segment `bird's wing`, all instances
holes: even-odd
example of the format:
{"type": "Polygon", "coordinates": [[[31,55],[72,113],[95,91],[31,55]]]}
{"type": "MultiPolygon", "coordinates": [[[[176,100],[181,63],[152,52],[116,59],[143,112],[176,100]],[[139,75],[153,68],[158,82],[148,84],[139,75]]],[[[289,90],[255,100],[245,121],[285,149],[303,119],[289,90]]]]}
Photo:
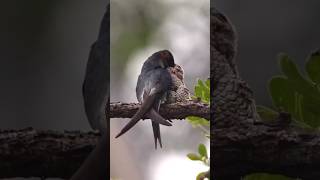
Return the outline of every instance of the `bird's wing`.
{"type": "Polygon", "coordinates": [[[147,115],[147,117],[153,121],[153,122],[168,126],[172,126],[172,124],[165,119],[153,108],[151,108],[147,115]]]}
{"type": "Polygon", "coordinates": [[[125,126],[116,137],[117,138],[119,137],[133,127],[152,107],[154,103],[159,97],[158,96],[160,95],[156,94],[150,94],[150,96],[147,96],[144,100],[140,108],[139,109],[132,118],[129,122],[129,123],[125,125],[125,126]]]}
{"type": "Polygon", "coordinates": [[[110,34],[110,18],[107,10],[100,25],[100,30],[99,35],[97,40],[91,47],[91,48],[87,64],[85,78],[83,83],[82,90],[84,101],[85,109],[88,120],[90,124],[93,129],[98,129],[102,132],[106,132],[107,126],[106,116],[105,111],[105,107],[107,103],[109,96],[109,83],[110,75],[109,56],[110,52],[109,48],[110,34]]]}
{"type": "MultiPolygon", "coordinates": [[[[159,99],[155,100],[155,102],[153,104],[153,108],[150,109],[147,115],[147,117],[153,121],[153,122],[168,126],[172,126],[172,124],[165,119],[158,113],[160,105],[160,99],[162,98],[160,94],[159,96],[159,99]]],[[[148,92],[151,94],[160,92],[159,91],[159,89],[163,88],[158,86],[160,86],[159,84],[161,83],[156,83],[154,87],[150,91],[152,92],[148,92]]],[[[142,98],[145,99],[146,99],[148,95],[147,94],[149,93],[143,93],[142,98]]]]}
{"type": "Polygon", "coordinates": [[[163,79],[161,70],[156,70],[146,75],[146,79],[142,79],[140,75],[138,80],[138,87],[136,89],[138,101],[142,96],[142,102],[141,106],[129,122],[129,123],[125,125],[125,126],[116,137],[117,138],[124,134],[126,132],[130,129],[145,115],[149,115],[153,116],[151,118],[157,125],[162,124],[169,126],[172,125],[163,118],[156,112],[158,114],[154,114],[152,110],[150,115],[150,110],[156,105],[154,104],[158,104],[163,95],[164,90],[168,89],[167,88],[166,82],[163,79]],[[141,90],[143,94],[141,96],[141,90]],[[145,84],[139,84],[140,83],[144,83],[145,84]],[[140,85],[143,87],[141,89],[140,85]]]}
{"type": "Polygon", "coordinates": [[[96,42],[92,45],[86,69],[86,73],[82,88],[83,97],[84,99],[85,111],[90,124],[93,129],[98,129],[101,131],[105,131],[106,127],[105,110],[105,106],[107,102],[109,91],[109,65],[108,59],[104,59],[103,53],[102,52],[101,45],[96,42]]]}
{"type": "Polygon", "coordinates": [[[136,87],[136,96],[139,102],[141,103],[143,99],[143,96],[142,98],[144,90],[144,88],[143,90],[144,86],[144,81],[142,75],[139,75],[136,87]]]}

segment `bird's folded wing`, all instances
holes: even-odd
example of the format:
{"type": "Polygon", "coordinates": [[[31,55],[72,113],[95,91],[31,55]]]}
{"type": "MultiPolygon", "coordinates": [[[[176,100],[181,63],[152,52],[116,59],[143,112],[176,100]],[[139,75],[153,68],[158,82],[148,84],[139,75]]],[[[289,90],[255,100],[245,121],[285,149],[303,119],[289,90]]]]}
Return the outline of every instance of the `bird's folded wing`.
{"type": "Polygon", "coordinates": [[[167,126],[172,126],[172,124],[165,119],[153,108],[151,108],[147,115],[147,117],[153,121],[153,122],[161,124],[167,126]]]}
{"type": "Polygon", "coordinates": [[[146,114],[152,107],[154,103],[159,97],[158,96],[160,95],[156,94],[151,94],[150,96],[146,96],[140,108],[139,109],[132,118],[129,122],[129,123],[125,125],[125,126],[116,137],[117,138],[119,137],[130,129],[146,114]]]}

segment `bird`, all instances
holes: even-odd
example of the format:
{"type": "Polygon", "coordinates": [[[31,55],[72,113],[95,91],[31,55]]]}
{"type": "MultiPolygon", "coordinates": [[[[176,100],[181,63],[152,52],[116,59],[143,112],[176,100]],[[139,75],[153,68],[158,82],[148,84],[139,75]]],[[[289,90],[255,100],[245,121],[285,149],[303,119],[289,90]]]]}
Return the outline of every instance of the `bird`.
{"type": "Polygon", "coordinates": [[[167,94],[166,100],[166,104],[176,103],[183,102],[187,102],[192,99],[191,98],[190,92],[188,88],[186,86],[184,82],[184,71],[182,67],[180,65],[176,64],[175,65],[174,67],[168,67],[167,69],[169,70],[171,77],[172,81],[172,85],[169,92],[167,94]]]}
{"type": "Polygon", "coordinates": [[[95,130],[99,130],[103,134],[107,134],[107,118],[106,107],[109,102],[109,90],[110,68],[109,62],[110,48],[109,42],[110,40],[110,23],[109,10],[107,10],[102,20],[99,33],[98,38],[93,44],[90,51],[88,60],[86,68],[86,72],[84,80],[82,87],[82,91],[84,102],[85,111],[89,122],[91,127],[95,130]]]}
{"type": "Polygon", "coordinates": [[[86,68],[84,80],[82,86],[82,92],[84,103],[85,112],[90,125],[95,130],[100,131],[101,135],[98,140],[94,149],[90,153],[76,172],[72,175],[71,180],[94,179],[106,179],[109,177],[106,169],[108,169],[110,156],[108,152],[110,146],[108,134],[107,114],[106,110],[109,105],[110,65],[110,28],[110,3],[108,2],[100,27],[98,38],[91,47],[86,68]]]}
{"type": "Polygon", "coordinates": [[[157,149],[157,140],[159,143],[162,149],[162,145],[160,131],[160,124],[168,126],[173,125],[165,119],[158,113],[160,106],[164,101],[167,93],[172,85],[172,80],[168,67],[174,67],[175,65],[174,59],[172,53],[168,50],[162,50],[152,54],[144,63],[142,67],[140,75],[139,75],[136,87],[136,96],[138,100],[141,105],[138,111],[134,115],[131,120],[127,123],[116,137],[117,138],[125,133],[135,125],[138,121],[144,117],[151,119],[154,137],[155,145],[155,149],[157,149]]]}

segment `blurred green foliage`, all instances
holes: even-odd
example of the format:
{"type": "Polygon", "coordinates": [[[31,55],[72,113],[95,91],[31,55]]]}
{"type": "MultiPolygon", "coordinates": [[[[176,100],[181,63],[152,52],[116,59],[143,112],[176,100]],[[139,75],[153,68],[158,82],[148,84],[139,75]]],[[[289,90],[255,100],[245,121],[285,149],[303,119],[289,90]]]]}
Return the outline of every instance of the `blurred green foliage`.
{"type": "MultiPolygon", "coordinates": [[[[199,79],[197,82],[197,83],[194,88],[195,96],[194,94],[193,99],[198,100],[198,99],[202,102],[210,105],[210,81],[208,78],[204,83],[203,81],[199,79]]],[[[189,116],[185,119],[194,127],[198,127],[202,130],[206,137],[210,138],[210,133],[204,128],[206,127],[210,127],[210,121],[206,119],[200,117],[194,116],[189,116]]]]}
{"type": "MultiPolygon", "coordinates": [[[[132,4],[129,6],[124,5],[122,1],[111,1],[111,58],[115,63],[120,64],[126,64],[128,60],[130,55],[137,50],[149,45],[151,40],[152,35],[154,34],[161,24],[164,19],[159,17],[150,16],[150,9],[148,3],[144,1],[140,1],[132,4]]],[[[155,0],[152,5],[158,7],[153,13],[155,16],[158,15],[161,10],[166,11],[160,6],[155,0]]]]}
{"type": "MultiPolygon", "coordinates": [[[[319,129],[320,125],[320,112],[319,110],[320,104],[320,54],[317,50],[309,56],[305,64],[305,74],[303,74],[298,70],[297,66],[287,54],[281,53],[279,56],[279,66],[284,75],[272,77],[269,83],[269,90],[273,103],[274,109],[258,105],[257,110],[261,118],[266,121],[275,120],[278,115],[278,111],[284,111],[291,114],[295,123],[301,127],[306,128],[319,129]]],[[[256,174],[249,175],[244,178],[246,180],[292,180],[294,179],[279,175],[273,175],[265,173],[258,173],[256,174]]]]}
{"type": "MultiPolygon", "coordinates": [[[[187,154],[187,156],[190,160],[195,161],[199,161],[203,162],[206,166],[210,167],[210,159],[209,159],[207,154],[207,150],[204,144],[199,144],[198,149],[198,153],[191,153],[187,154]]],[[[200,172],[197,176],[197,180],[201,179],[207,172],[200,172]]]]}
{"type": "Polygon", "coordinates": [[[195,86],[194,90],[195,94],[196,95],[192,97],[195,99],[200,98],[201,101],[207,104],[210,104],[210,81],[208,78],[204,83],[203,81],[199,79],[196,85],[195,86]]]}
{"type": "Polygon", "coordinates": [[[283,53],[279,55],[279,65],[284,75],[280,76],[276,76],[272,77],[269,83],[269,91],[272,99],[273,105],[275,110],[261,106],[257,109],[263,119],[268,119],[273,118],[273,116],[277,114],[277,111],[283,111],[287,112],[291,114],[294,120],[304,127],[319,128],[320,124],[320,111],[318,110],[320,106],[320,90],[319,86],[320,78],[320,54],[317,50],[317,52],[311,54],[308,58],[305,65],[305,70],[306,72],[304,76],[298,69],[297,66],[288,55],[283,53]]]}
{"type": "MultiPolygon", "coordinates": [[[[210,81],[208,78],[204,83],[203,81],[199,79],[196,84],[194,90],[195,94],[192,99],[198,99],[204,103],[211,105],[210,104],[210,81]]],[[[194,116],[189,116],[185,119],[194,127],[199,127],[203,132],[206,137],[210,139],[210,131],[209,131],[204,127],[209,127],[210,129],[210,121],[206,119],[200,117],[194,116]]],[[[198,154],[194,153],[190,153],[186,155],[190,160],[203,162],[206,166],[210,167],[210,160],[208,157],[207,150],[204,144],[199,144],[198,149],[198,154]]],[[[198,180],[202,179],[209,173],[210,175],[210,170],[207,172],[201,172],[197,175],[196,179],[198,180]]]]}
{"type": "Polygon", "coordinates": [[[208,126],[208,127],[210,126],[210,122],[207,120],[203,118],[195,116],[189,116],[188,115],[187,120],[193,127],[196,127],[200,125],[204,126],[208,126]]]}

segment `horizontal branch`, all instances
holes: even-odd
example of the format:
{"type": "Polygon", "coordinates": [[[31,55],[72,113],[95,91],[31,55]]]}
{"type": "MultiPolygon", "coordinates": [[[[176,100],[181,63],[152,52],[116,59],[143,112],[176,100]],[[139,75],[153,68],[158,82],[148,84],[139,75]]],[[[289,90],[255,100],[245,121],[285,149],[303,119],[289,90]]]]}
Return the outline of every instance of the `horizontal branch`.
{"type": "MultiPolygon", "coordinates": [[[[66,131],[62,132],[37,130],[31,128],[19,130],[0,130],[0,178],[5,178],[22,177],[26,178],[31,177],[50,177],[69,178],[80,166],[85,159],[94,148],[99,138],[99,133],[94,132],[66,131]]],[[[191,115],[198,116],[209,119],[209,106],[201,103],[189,102],[190,103],[178,104],[170,104],[161,106],[160,112],[165,118],[176,119],[183,119],[186,117],[191,115]]],[[[110,108],[110,117],[129,118],[133,116],[140,106],[138,103],[111,103],[110,108]]]]}
{"type": "Polygon", "coordinates": [[[31,128],[19,130],[0,130],[0,178],[26,177],[24,178],[33,177],[53,177],[68,178],[77,170],[88,155],[94,148],[99,138],[99,134],[94,132],[67,131],[63,132],[35,130],[31,128]]]}
{"type": "MultiPolygon", "coordinates": [[[[160,113],[164,118],[171,119],[184,119],[188,116],[196,116],[204,118],[209,120],[210,118],[210,112],[209,105],[208,105],[198,102],[188,101],[190,102],[185,103],[181,103],[165,104],[161,105],[160,109],[160,113]]],[[[110,118],[131,118],[136,112],[140,107],[140,103],[128,103],[116,102],[112,102],[110,105],[110,118]]]]}
{"type": "Polygon", "coordinates": [[[320,133],[308,131],[300,128],[291,126],[285,127],[281,125],[277,126],[268,126],[261,124],[247,128],[234,126],[229,128],[221,129],[215,129],[212,131],[213,137],[211,144],[214,150],[213,157],[214,162],[213,165],[215,179],[239,179],[247,174],[261,172],[276,174],[282,174],[294,178],[298,177],[304,180],[314,180],[319,179],[320,175],[319,166],[320,168],[320,133]]]}

